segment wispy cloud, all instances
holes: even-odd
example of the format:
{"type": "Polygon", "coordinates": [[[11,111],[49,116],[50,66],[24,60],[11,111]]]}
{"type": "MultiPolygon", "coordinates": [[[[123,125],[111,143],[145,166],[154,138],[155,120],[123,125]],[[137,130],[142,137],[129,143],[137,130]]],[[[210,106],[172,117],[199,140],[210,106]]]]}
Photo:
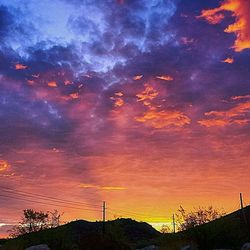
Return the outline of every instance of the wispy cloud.
{"type": "Polygon", "coordinates": [[[80,189],[81,188],[88,189],[90,188],[91,190],[91,188],[99,190],[110,191],[118,191],[127,190],[127,188],[126,187],[114,186],[103,186],[92,184],[79,184],[80,189]]]}
{"type": "Polygon", "coordinates": [[[168,75],[162,75],[160,76],[156,76],[156,78],[161,80],[168,81],[172,81],[173,79],[174,78],[168,75]]]}
{"type": "MultiPolygon", "coordinates": [[[[248,114],[250,110],[250,102],[248,101],[244,101],[246,102],[234,103],[233,102],[232,107],[226,110],[220,111],[210,111],[205,113],[205,116],[208,118],[198,121],[201,125],[208,127],[216,126],[221,127],[234,124],[241,125],[245,125],[249,123],[250,122],[250,118],[248,114]]],[[[230,99],[235,100],[248,99],[248,95],[246,96],[235,96],[230,99]]]]}

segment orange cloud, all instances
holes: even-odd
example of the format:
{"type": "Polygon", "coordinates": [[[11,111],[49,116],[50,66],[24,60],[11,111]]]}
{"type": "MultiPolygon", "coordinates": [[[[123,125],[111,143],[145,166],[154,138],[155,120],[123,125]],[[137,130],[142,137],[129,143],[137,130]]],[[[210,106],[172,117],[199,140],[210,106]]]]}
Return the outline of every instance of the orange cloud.
{"type": "Polygon", "coordinates": [[[110,97],[111,100],[114,100],[114,103],[115,107],[120,107],[124,105],[124,100],[120,97],[123,97],[124,94],[121,92],[117,92],[116,94],[115,92],[115,97],[110,97]]]}
{"type": "Polygon", "coordinates": [[[170,81],[173,80],[173,77],[172,77],[168,75],[164,75],[160,76],[156,76],[156,78],[162,80],[166,81],[170,81]]]}
{"type": "Polygon", "coordinates": [[[223,127],[227,125],[229,123],[225,120],[221,119],[213,119],[205,120],[206,119],[198,121],[199,124],[206,127],[213,127],[211,126],[223,127]]]}
{"type": "Polygon", "coordinates": [[[77,93],[71,93],[70,96],[72,99],[78,99],[79,98],[79,94],[77,93]]]}
{"type": "Polygon", "coordinates": [[[234,123],[241,125],[245,125],[250,122],[250,119],[237,119],[233,121],[235,122],[234,123]]]}
{"type": "Polygon", "coordinates": [[[245,0],[224,0],[218,8],[210,9],[206,10],[202,10],[201,15],[197,18],[204,18],[208,23],[213,24],[217,24],[221,22],[224,18],[223,11],[227,11],[232,12],[232,14],[235,18],[235,22],[227,27],[224,31],[228,33],[233,33],[236,35],[236,39],[232,47],[237,53],[245,49],[250,48],[250,17],[249,13],[250,7],[250,2],[245,0]]]}
{"type": "Polygon", "coordinates": [[[125,190],[128,188],[117,186],[104,186],[89,184],[79,184],[79,187],[82,188],[91,188],[100,190],[109,191],[116,191],[125,190]]]}
{"type": "Polygon", "coordinates": [[[18,70],[23,70],[27,68],[27,66],[22,64],[19,64],[19,63],[15,65],[15,69],[18,70]]]}
{"type": "Polygon", "coordinates": [[[137,75],[133,77],[134,80],[138,80],[142,79],[143,75],[137,75]]]}
{"type": "Polygon", "coordinates": [[[222,13],[218,13],[219,11],[223,11],[222,10],[221,8],[214,8],[216,9],[202,10],[202,11],[201,15],[199,17],[205,18],[208,23],[213,24],[217,24],[221,22],[224,18],[225,17],[222,13]]]}
{"type": "Polygon", "coordinates": [[[54,81],[50,81],[49,83],[48,81],[48,86],[51,87],[57,87],[57,83],[54,81]]]}
{"type": "Polygon", "coordinates": [[[136,100],[139,102],[143,101],[152,100],[158,96],[160,94],[149,84],[145,84],[144,87],[145,85],[145,90],[135,96],[139,99],[136,100]]]}
{"type": "Polygon", "coordinates": [[[234,59],[230,57],[229,57],[225,59],[221,62],[232,64],[234,61],[234,59]]]}
{"type": "Polygon", "coordinates": [[[191,120],[185,115],[181,112],[177,111],[168,111],[162,110],[164,111],[158,111],[154,109],[150,109],[144,113],[143,116],[136,117],[135,120],[138,122],[142,122],[148,125],[157,129],[166,128],[164,127],[173,126],[182,127],[185,125],[189,124],[191,120]]]}
{"type": "Polygon", "coordinates": [[[148,126],[153,127],[158,129],[163,128],[170,126],[174,126],[181,127],[185,125],[190,123],[190,119],[185,115],[182,112],[174,110],[160,110],[160,109],[162,105],[157,105],[151,102],[160,95],[158,91],[154,89],[154,87],[149,84],[145,84],[145,89],[140,93],[135,96],[139,99],[137,99],[138,102],[142,102],[144,106],[148,107],[147,108],[147,111],[142,114],[142,115],[134,117],[137,122],[141,122],[148,126]]]}
{"type": "Polygon", "coordinates": [[[240,103],[236,105],[236,106],[232,108],[227,111],[212,111],[205,113],[205,115],[210,116],[212,115],[220,117],[236,117],[249,111],[250,109],[250,102],[246,102],[244,103],[240,103]]]}
{"type": "Polygon", "coordinates": [[[10,166],[10,165],[6,160],[0,159],[0,172],[4,172],[8,170],[10,166]]]}
{"type": "Polygon", "coordinates": [[[124,105],[124,101],[120,98],[117,98],[115,101],[115,106],[119,107],[124,105]]]}
{"type": "MultiPolygon", "coordinates": [[[[235,124],[242,125],[248,124],[250,120],[247,116],[246,118],[247,113],[249,113],[250,109],[250,102],[245,102],[243,103],[239,103],[230,109],[225,111],[214,111],[206,112],[205,115],[209,118],[198,121],[198,123],[204,126],[209,127],[216,126],[223,127],[227,125],[235,124]]],[[[237,97],[232,97],[231,99],[237,100],[241,99],[241,96],[237,97]]]]}
{"type": "Polygon", "coordinates": [[[114,94],[117,96],[122,97],[123,95],[123,93],[122,92],[118,92],[114,94]]]}

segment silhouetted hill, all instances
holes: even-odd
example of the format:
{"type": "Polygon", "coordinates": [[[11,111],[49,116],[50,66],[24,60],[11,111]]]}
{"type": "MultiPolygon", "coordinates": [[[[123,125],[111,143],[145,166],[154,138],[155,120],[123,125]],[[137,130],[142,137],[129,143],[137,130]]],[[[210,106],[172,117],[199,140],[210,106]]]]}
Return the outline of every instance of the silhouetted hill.
{"type": "Polygon", "coordinates": [[[6,241],[6,239],[0,239],[0,246],[4,244],[6,241]]]}
{"type": "Polygon", "coordinates": [[[102,222],[90,222],[81,220],[72,222],[56,228],[25,235],[7,242],[1,250],[22,250],[29,246],[41,244],[47,244],[51,250],[125,250],[134,249],[139,246],[144,246],[152,244],[157,244],[161,249],[168,250],[178,250],[187,245],[192,245],[202,250],[221,249],[240,249],[242,245],[250,240],[250,205],[244,209],[246,215],[247,223],[246,225],[241,211],[239,210],[214,221],[208,223],[179,233],[162,235],[148,224],[143,222],[138,222],[131,219],[119,219],[112,221],[105,222],[105,236],[102,235],[102,222]]]}
{"type": "Polygon", "coordinates": [[[131,249],[140,243],[154,239],[160,236],[161,234],[151,226],[144,222],[138,222],[131,219],[117,219],[113,221],[109,221],[105,223],[105,234],[103,237],[102,230],[103,225],[102,222],[90,222],[82,220],[76,221],[60,226],[59,227],[38,232],[24,235],[15,239],[10,240],[5,244],[1,250],[22,250],[29,246],[41,244],[47,244],[51,250],[69,250],[73,249],[86,250],[123,250],[131,249]]]}
{"type": "Polygon", "coordinates": [[[160,240],[159,244],[166,249],[180,249],[180,247],[187,245],[193,245],[200,249],[204,250],[217,249],[240,249],[243,244],[250,241],[250,205],[244,208],[246,219],[246,223],[241,210],[236,211],[232,213],[213,221],[179,233],[166,235],[160,240]]]}

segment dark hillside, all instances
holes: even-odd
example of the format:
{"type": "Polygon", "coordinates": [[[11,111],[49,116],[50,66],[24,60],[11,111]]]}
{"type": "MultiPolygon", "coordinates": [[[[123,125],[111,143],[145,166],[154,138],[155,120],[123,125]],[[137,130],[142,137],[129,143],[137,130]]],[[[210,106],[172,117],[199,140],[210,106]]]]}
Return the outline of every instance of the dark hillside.
{"type": "Polygon", "coordinates": [[[22,250],[29,246],[40,244],[47,244],[51,250],[123,250],[135,249],[137,247],[155,244],[159,245],[161,249],[170,250],[177,250],[186,245],[192,245],[202,250],[219,249],[240,249],[242,245],[250,240],[250,205],[244,209],[247,223],[246,223],[240,210],[234,212],[221,218],[211,222],[179,233],[173,234],[162,235],[148,224],[143,222],[138,222],[131,219],[119,219],[112,221],[105,222],[105,236],[102,235],[102,222],[75,221],[56,228],[25,235],[15,239],[7,241],[1,250],[22,250]]]}
{"type": "Polygon", "coordinates": [[[42,231],[25,235],[16,239],[10,240],[5,244],[1,250],[22,250],[29,246],[41,244],[47,244],[51,250],[69,250],[73,249],[86,250],[116,250],[118,249],[123,250],[131,249],[131,246],[135,246],[137,242],[144,242],[160,236],[160,233],[154,229],[148,224],[143,222],[139,222],[129,219],[119,219],[112,221],[105,222],[105,229],[106,233],[104,237],[102,234],[102,222],[75,221],[53,229],[49,229],[42,231]]]}
{"type": "Polygon", "coordinates": [[[243,217],[241,210],[236,211],[221,218],[206,224],[181,232],[174,234],[170,234],[163,237],[160,244],[166,249],[179,249],[181,246],[189,244],[194,245],[200,249],[206,250],[213,249],[240,249],[242,245],[250,240],[250,205],[244,209],[247,221],[247,224],[243,217]]]}

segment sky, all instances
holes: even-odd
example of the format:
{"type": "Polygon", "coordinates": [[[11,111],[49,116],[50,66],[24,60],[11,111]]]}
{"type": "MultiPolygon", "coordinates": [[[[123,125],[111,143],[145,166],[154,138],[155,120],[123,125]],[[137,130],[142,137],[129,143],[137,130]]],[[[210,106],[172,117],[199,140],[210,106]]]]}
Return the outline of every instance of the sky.
{"type": "Polygon", "coordinates": [[[5,236],[9,228],[19,221],[23,209],[30,208],[46,211],[56,209],[64,213],[64,221],[83,219],[95,221],[101,219],[102,201],[107,202],[107,218],[128,217],[153,223],[170,223],[171,217],[181,205],[188,210],[194,207],[211,205],[229,212],[239,207],[239,192],[243,193],[245,205],[250,202],[250,157],[249,153],[250,143],[250,2],[243,0],[202,0],[58,0],[0,0],[0,235],[5,236]],[[48,197],[64,200],[64,205],[48,197]]]}

